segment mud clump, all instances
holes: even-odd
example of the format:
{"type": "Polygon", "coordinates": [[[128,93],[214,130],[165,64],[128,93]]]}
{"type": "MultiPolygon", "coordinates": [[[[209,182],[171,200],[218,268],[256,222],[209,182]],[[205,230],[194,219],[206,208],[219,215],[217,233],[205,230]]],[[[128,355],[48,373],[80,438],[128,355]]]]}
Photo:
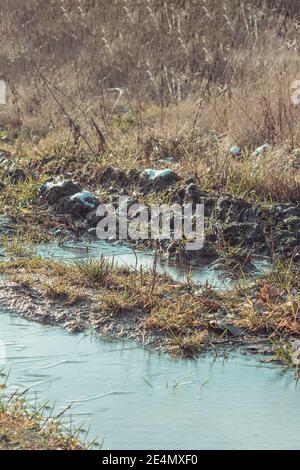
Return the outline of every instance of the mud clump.
{"type": "MultiPolygon", "coordinates": [[[[170,258],[177,260],[186,260],[192,263],[208,261],[222,255],[228,247],[245,249],[252,253],[270,256],[274,255],[282,259],[292,256],[296,259],[300,259],[300,206],[287,203],[277,203],[266,207],[229,194],[222,194],[212,191],[203,191],[199,185],[196,177],[190,177],[185,180],[175,172],[169,169],[123,170],[109,166],[99,172],[93,180],[93,187],[100,187],[106,194],[101,202],[111,204],[116,208],[117,225],[120,215],[119,196],[126,196],[127,207],[140,202],[144,204],[144,195],[155,196],[158,205],[164,201],[162,195],[167,192],[169,203],[183,205],[187,203],[198,204],[204,204],[205,247],[191,252],[185,249],[185,243],[174,242],[172,238],[172,226],[170,240],[156,240],[155,245],[159,244],[160,250],[170,258]]],[[[76,182],[58,177],[54,182],[47,182],[41,186],[37,203],[42,206],[46,206],[53,215],[69,215],[73,221],[77,221],[81,233],[87,232],[95,237],[95,228],[102,217],[97,216],[97,208],[100,203],[99,199],[92,193],[85,190],[76,182]]]]}
{"type": "Polygon", "coordinates": [[[134,170],[125,171],[109,166],[104,170],[96,175],[95,182],[103,186],[104,188],[111,189],[112,191],[128,190],[135,187],[138,183],[140,171],[134,170]]]}
{"type": "Polygon", "coordinates": [[[148,169],[143,171],[139,171],[134,169],[126,171],[121,170],[111,167],[107,167],[106,169],[96,176],[96,181],[105,187],[116,191],[119,190],[126,191],[135,190],[143,194],[154,192],[160,192],[177,183],[181,178],[173,171],[168,169],[160,170],[148,169]]]}
{"type": "Polygon", "coordinates": [[[216,207],[216,218],[219,220],[224,222],[229,220],[233,222],[256,222],[261,215],[261,211],[256,207],[244,200],[239,198],[234,198],[230,196],[225,195],[220,197],[217,202],[216,207]]]}
{"type": "Polygon", "coordinates": [[[257,243],[265,243],[265,238],[263,225],[258,223],[238,222],[234,222],[229,224],[223,228],[222,232],[224,240],[231,243],[233,246],[240,244],[251,245],[257,243]]]}
{"type": "Polygon", "coordinates": [[[69,196],[64,197],[58,201],[58,203],[54,205],[53,209],[54,213],[59,214],[69,214],[76,218],[81,218],[86,216],[100,204],[99,200],[91,193],[87,191],[83,191],[69,196]]]}
{"type": "Polygon", "coordinates": [[[48,205],[51,207],[54,214],[67,214],[71,215],[75,218],[85,217],[88,213],[96,208],[99,203],[99,201],[93,194],[88,191],[83,191],[80,185],[69,180],[65,181],[61,181],[54,183],[48,182],[43,185],[40,190],[40,202],[48,205]]]}
{"type": "Polygon", "coordinates": [[[180,179],[178,175],[173,171],[168,169],[162,170],[148,169],[140,173],[139,178],[139,188],[142,193],[147,193],[155,191],[155,192],[159,192],[177,183],[180,179]]]}
{"type": "Polygon", "coordinates": [[[49,182],[45,183],[40,189],[40,193],[42,201],[48,203],[49,205],[53,205],[59,202],[63,198],[68,197],[66,196],[71,196],[81,191],[81,187],[77,184],[69,180],[66,181],[53,183],[49,182]]]}

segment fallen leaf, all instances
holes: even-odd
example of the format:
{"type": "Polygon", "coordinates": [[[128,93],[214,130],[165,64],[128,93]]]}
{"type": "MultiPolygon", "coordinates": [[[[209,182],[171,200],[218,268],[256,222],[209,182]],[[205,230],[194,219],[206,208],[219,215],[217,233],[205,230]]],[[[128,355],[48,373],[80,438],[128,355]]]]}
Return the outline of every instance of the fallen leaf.
{"type": "Polygon", "coordinates": [[[269,303],[273,303],[279,295],[277,291],[274,287],[269,284],[265,284],[261,289],[258,295],[258,299],[262,300],[264,302],[269,303]]]}

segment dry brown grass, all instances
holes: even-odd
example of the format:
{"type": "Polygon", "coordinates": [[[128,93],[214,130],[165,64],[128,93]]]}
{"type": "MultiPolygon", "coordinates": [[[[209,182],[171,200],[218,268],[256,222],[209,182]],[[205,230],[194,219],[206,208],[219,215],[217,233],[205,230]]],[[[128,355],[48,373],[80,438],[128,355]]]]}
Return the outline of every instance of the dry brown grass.
{"type": "Polygon", "coordinates": [[[290,81],[296,79],[299,68],[298,44],[293,42],[297,38],[298,20],[292,13],[299,12],[294,3],[268,2],[249,0],[242,3],[236,0],[185,0],[180,2],[159,0],[100,0],[54,0],[50,2],[39,0],[1,2],[0,28],[3,42],[0,60],[2,73],[9,86],[9,104],[6,112],[12,122],[28,129],[29,134],[47,135],[51,129],[58,131],[67,122],[32,63],[36,64],[50,84],[57,97],[86,130],[91,131],[90,119],[94,118],[101,128],[113,139],[116,128],[134,127],[139,132],[153,123],[164,132],[170,131],[173,136],[193,130],[197,136],[206,131],[225,132],[240,143],[259,144],[263,140],[272,140],[289,136],[292,130],[290,96],[290,81]],[[113,88],[121,88],[124,92],[120,100],[113,88]],[[151,114],[151,102],[159,107],[151,114]]]}
{"type": "Polygon", "coordinates": [[[18,258],[13,260],[0,262],[0,271],[16,283],[33,288],[38,291],[43,298],[61,302],[62,294],[67,305],[86,300],[94,312],[91,318],[83,321],[102,325],[108,322],[112,325],[125,324],[129,319],[133,320],[130,333],[136,328],[139,333],[152,336],[163,337],[168,341],[168,351],[187,356],[193,356],[213,345],[232,340],[230,328],[242,327],[243,340],[263,339],[276,342],[280,337],[286,339],[300,335],[300,324],[299,320],[300,302],[299,292],[300,280],[300,272],[297,266],[288,263],[275,265],[269,273],[252,283],[243,285],[226,292],[216,292],[208,286],[201,288],[190,283],[179,284],[166,275],[162,276],[150,271],[135,272],[121,267],[113,266],[108,261],[109,271],[103,265],[104,261],[98,261],[98,269],[89,263],[78,266],[36,258],[28,259],[18,258]],[[49,276],[51,280],[51,291],[49,296],[49,276]],[[225,322],[220,321],[220,313],[225,322]]]}
{"type": "Polygon", "coordinates": [[[5,399],[1,396],[0,411],[0,450],[83,450],[83,446],[79,441],[77,437],[70,435],[70,433],[63,432],[63,427],[57,419],[48,419],[40,415],[22,396],[20,397],[16,395],[5,399]]]}
{"type": "Polygon", "coordinates": [[[299,78],[299,46],[297,42],[299,28],[300,8],[297,2],[248,0],[244,2],[233,0],[184,0],[180,1],[142,0],[53,0],[47,3],[41,0],[7,1],[1,3],[0,29],[2,38],[0,61],[2,74],[8,85],[8,104],[0,109],[3,122],[12,129],[13,144],[10,148],[19,157],[34,157],[39,160],[46,154],[56,154],[60,161],[41,165],[49,173],[79,170],[91,175],[96,168],[110,164],[126,167],[158,165],[157,160],[165,156],[176,156],[174,168],[184,174],[196,173],[203,186],[249,195],[254,193],[266,200],[299,201],[299,177],[293,166],[292,150],[300,146],[299,107],[293,105],[291,99],[293,81],[299,78]],[[252,149],[268,141],[273,147],[270,157],[256,161],[250,156],[252,149]],[[238,144],[244,148],[244,161],[233,163],[227,155],[231,144],[238,144]],[[67,163],[62,164],[61,155],[68,157],[67,163]]]}

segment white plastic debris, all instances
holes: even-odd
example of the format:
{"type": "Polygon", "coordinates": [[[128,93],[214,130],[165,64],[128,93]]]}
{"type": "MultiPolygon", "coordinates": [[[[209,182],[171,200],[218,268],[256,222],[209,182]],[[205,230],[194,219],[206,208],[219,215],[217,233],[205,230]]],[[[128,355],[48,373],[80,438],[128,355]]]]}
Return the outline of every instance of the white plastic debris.
{"type": "Polygon", "coordinates": [[[235,157],[237,157],[241,155],[241,148],[237,146],[234,146],[230,148],[230,154],[235,157]]]}
{"type": "Polygon", "coordinates": [[[75,194],[70,197],[71,202],[72,201],[77,201],[75,200],[82,202],[86,207],[93,208],[97,205],[95,198],[95,197],[91,192],[87,191],[83,191],[75,194]]]}
{"type": "Polygon", "coordinates": [[[255,149],[254,153],[256,156],[261,155],[267,152],[271,147],[269,144],[266,143],[262,145],[255,149]]]}
{"type": "Polygon", "coordinates": [[[150,169],[146,169],[142,174],[142,175],[146,175],[150,180],[155,180],[159,178],[163,178],[167,176],[171,176],[175,173],[173,171],[169,169],[159,170],[150,169]]]}

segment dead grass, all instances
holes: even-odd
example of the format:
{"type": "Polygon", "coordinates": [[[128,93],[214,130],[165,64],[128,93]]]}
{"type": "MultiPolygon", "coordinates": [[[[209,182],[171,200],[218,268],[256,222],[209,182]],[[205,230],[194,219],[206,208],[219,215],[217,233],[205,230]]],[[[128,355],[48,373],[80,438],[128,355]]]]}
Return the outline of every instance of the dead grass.
{"type": "MultiPolygon", "coordinates": [[[[94,306],[93,321],[97,324],[97,318],[118,323],[133,315],[137,329],[169,339],[169,349],[183,355],[193,355],[221,341],[232,340],[231,328],[239,328],[242,333],[241,340],[254,338],[272,342],[300,336],[300,276],[298,267],[292,264],[276,265],[271,272],[251,283],[245,283],[229,291],[218,292],[204,285],[202,289],[190,282],[181,284],[174,281],[166,275],[162,276],[150,270],[137,272],[112,265],[102,273],[101,277],[87,278],[84,273],[89,272],[91,264],[87,262],[86,267],[36,258],[28,259],[20,258],[0,263],[0,271],[19,284],[33,288],[43,297],[67,304],[75,304],[86,299],[94,306]],[[286,273],[283,278],[284,269],[286,273]]],[[[104,260],[99,262],[103,268],[104,260]]]]}
{"type": "Polygon", "coordinates": [[[8,398],[1,397],[0,404],[0,450],[83,450],[84,446],[80,442],[75,432],[74,435],[63,427],[58,419],[50,419],[46,418],[40,414],[41,412],[31,406],[22,395],[16,394],[8,398]]]}
{"type": "Polygon", "coordinates": [[[3,145],[12,152],[20,165],[44,175],[63,174],[67,171],[80,179],[93,183],[93,175],[108,164],[128,168],[159,166],[158,159],[172,156],[176,160],[171,166],[184,176],[195,172],[203,187],[274,201],[299,201],[299,175],[294,169],[293,150],[299,146],[299,109],[291,100],[291,83],[298,79],[299,63],[298,45],[299,11],[296,2],[246,1],[187,0],[182,2],[151,1],[127,0],[92,2],[88,0],[55,0],[46,5],[40,0],[13,1],[1,3],[0,29],[3,40],[0,61],[8,90],[8,104],[0,110],[12,143],[3,145]],[[269,156],[253,159],[250,152],[265,141],[273,145],[269,156]],[[228,150],[233,143],[243,147],[243,159],[237,163],[228,157],[228,150]]]}

